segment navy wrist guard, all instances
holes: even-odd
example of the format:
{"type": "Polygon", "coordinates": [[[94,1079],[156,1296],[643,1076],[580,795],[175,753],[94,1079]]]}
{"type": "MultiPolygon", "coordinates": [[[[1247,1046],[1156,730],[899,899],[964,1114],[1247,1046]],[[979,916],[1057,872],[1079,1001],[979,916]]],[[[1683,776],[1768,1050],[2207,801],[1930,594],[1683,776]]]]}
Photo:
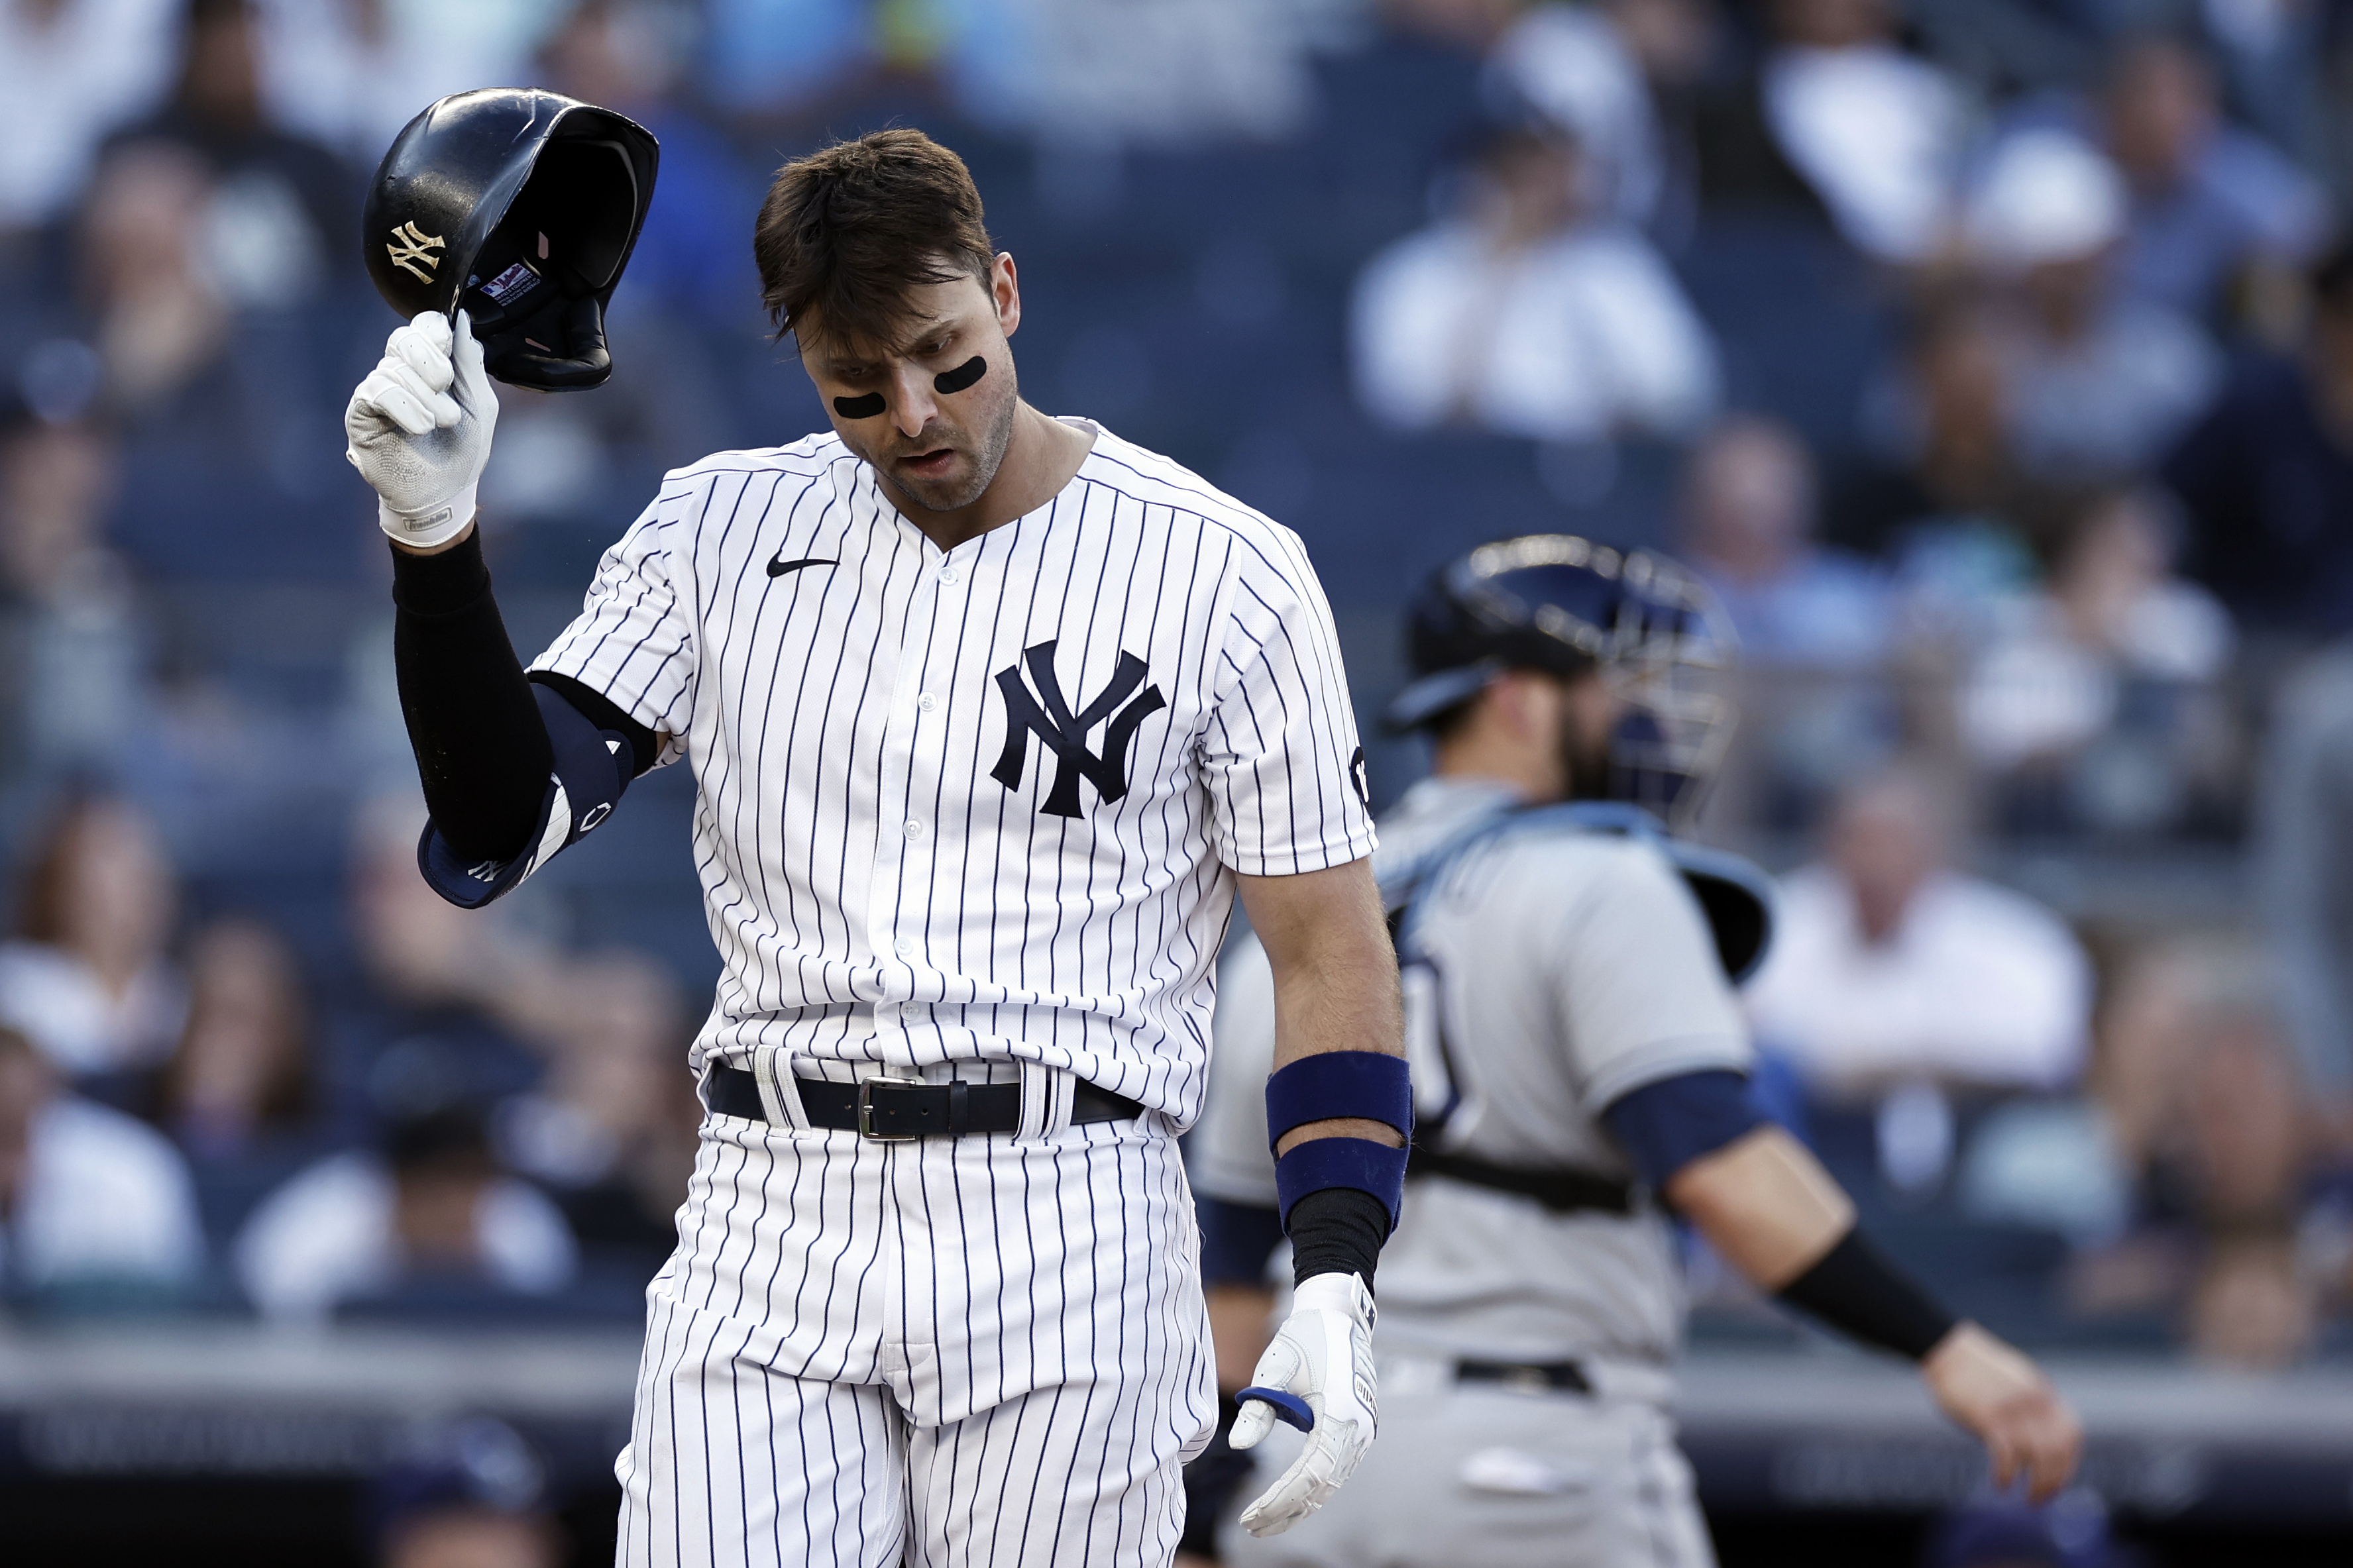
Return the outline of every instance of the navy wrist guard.
{"type": "MultiPolygon", "coordinates": [[[[1373,1051],[1318,1052],[1292,1063],[1270,1076],[1266,1090],[1270,1147],[1300,1125],[1333,1119],[1361,1119],[1384,1122],[1409,1142],[1413,1122],[1409,1074],[1404,1059],[1373,1051]]],[[[1287,1226],[1293,1207],[1308,1194],[1332,1188],[1352,1188],[1368,1194],[1382,1204],[1393,1231],[1401,1207],[1407,1151],[1366,1139],[1330,1137],[1307,1140],[1276,1159],[1278,1205],[1287,1226]]]]}

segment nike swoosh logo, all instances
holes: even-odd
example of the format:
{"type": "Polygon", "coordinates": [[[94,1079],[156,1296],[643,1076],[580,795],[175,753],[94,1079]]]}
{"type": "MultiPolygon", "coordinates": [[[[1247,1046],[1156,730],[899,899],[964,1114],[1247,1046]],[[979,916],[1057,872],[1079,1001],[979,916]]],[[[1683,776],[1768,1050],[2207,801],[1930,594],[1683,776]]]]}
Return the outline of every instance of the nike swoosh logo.
{"type": "Polygon", "coordinates": [[[790,561],[773,559],[766,565],[767,575],[773,579],[790,573],[812,566],[831,566],[839,564],[839,560],[814,558],[805,558],[790,561]]]}

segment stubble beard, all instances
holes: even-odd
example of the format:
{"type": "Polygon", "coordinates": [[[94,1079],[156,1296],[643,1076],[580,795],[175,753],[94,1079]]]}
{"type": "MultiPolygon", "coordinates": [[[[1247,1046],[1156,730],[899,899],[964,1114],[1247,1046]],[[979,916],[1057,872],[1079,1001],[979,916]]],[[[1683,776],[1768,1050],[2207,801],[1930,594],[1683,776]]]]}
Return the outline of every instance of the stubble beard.
{"type": "Polygon", "coordinates": [[[970,478],[953,490],[943,489],[943,482],[923,483],[895,473],[892,479],[908,499],[927,511],[943,513],[960,510],[977,502],[996,479],[1008,450],[1013,424],[1019,404],[1009,364],[1005,367],[1006,392],[1000,404],[991,410],[977,446],[969,451],[974,468],[970,478]]]}
{"type": "Polygon", "coordinates": [[[1571,802],[1610,799],[1614,784],[1611,737],[1604,736],[1598,741],[1581,733],[1575,723],[1564,724],[1560,752],[1566,799],[1571,802]]]}

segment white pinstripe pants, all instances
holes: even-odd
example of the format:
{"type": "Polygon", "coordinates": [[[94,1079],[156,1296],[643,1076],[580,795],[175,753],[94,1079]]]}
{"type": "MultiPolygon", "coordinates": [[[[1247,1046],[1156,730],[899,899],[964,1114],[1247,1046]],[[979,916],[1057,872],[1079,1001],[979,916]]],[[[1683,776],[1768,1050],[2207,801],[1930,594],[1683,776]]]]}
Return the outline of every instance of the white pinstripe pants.
{"type": "Polygon", "coordinates": [[[617,1562],[625,1568],[822,1563],[860,1568],[1168,1563],[1183,1521],[1180,1466],[1208,1441],[1215,1405],[1193,1211],[1175,1140],[1151,1113],[1137,1121],[1092,1124],[1034,1136],[987,1135],[881,1145],[849,1132],[785,1128],[712,1115],[680,1222],[681,1246],[653,1283],[629,1445],[615,1466],[624,1489],[617,1562]]]}

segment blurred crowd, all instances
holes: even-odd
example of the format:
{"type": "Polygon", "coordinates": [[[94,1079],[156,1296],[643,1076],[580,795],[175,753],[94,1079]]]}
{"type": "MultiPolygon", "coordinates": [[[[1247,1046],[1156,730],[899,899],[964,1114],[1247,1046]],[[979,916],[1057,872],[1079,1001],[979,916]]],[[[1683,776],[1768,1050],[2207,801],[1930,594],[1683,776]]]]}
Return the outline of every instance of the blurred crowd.
{"type": "MultiPolygon", "coordinates": [[[[820,427],[817,402],[759,314],[747,237],[766,171],[834,134],[917,122],[965,153],[1029,289],[1019,347],[1025,395],[1172,454],[1301,531],[1325,577],[1366,706],[1393,679],[1395,610],[1419,573],[1484,538],[1549,529],[1672,550],[1715,586],[1741,640],[1744,724],[1704,830],[1786,872],[1778,952],[1748,992],[1775,1110],[1822,1153],[1893,1247],[1968,1310],[2025,1342],[2124,1344],[2264,1366],[2345,1350],[2353,1258],[2353,5],[2327,0],[0,0],[0,843],[11,871],[0,955],[0,1292],[23,1313],[256,1312],[278,1319],[634,1315],[692,1162],[697,1111],[683,1052],[714,967],[686,853],[687,781],[649,777],[612,828],[487,916],[442,907],[412,868],[420,811],[390,672],[388,568],[337,418],[392,322],[360,269],[358,195],[393,132],[436,95],[471,86],[537,82],[631,113],[661,138],[660,184],[611,323],[618,374],[592,395],[504,393],[484,526],[510,626],[526,653],[566,620],[592,566],[670,465],[820,427]]],[[[1760,1313],[1694,1257],[1704,1332],[1759,1332],[1760,1313]]],[[[1403,742],[1373,741],[1376,794],[1393,798],[1419,764],[1403,742]]]]}

